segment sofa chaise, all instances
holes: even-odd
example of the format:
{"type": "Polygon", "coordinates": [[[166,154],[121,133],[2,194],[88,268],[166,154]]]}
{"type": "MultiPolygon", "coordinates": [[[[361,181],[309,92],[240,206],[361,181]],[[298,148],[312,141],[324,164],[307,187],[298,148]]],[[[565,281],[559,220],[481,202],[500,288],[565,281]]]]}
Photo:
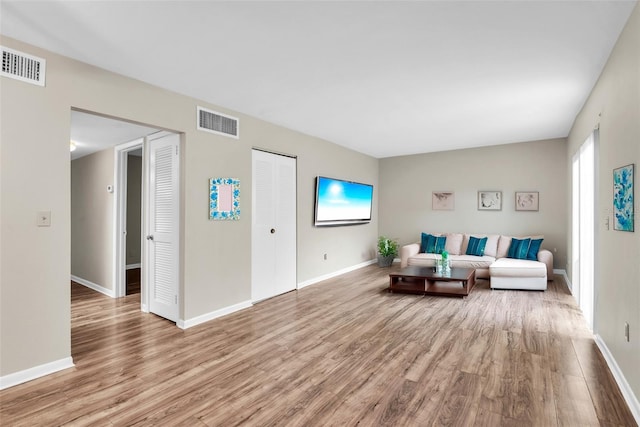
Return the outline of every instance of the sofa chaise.
{"type": "Polygon", "coordinates": [[[443,250],[448,251],[451,267],[472,268],[476,269],[476,278],[490,279],[492,289],[509,289],[546,290],[548,280],[553,280],[553,254],[548,250],[539,248],[544,236],[517,237],[498,235],[451,233],[422,233],[421,242],[403,246],[400,251],[401,267],[412,266],[420,266],[433,267],[443,250]]]}

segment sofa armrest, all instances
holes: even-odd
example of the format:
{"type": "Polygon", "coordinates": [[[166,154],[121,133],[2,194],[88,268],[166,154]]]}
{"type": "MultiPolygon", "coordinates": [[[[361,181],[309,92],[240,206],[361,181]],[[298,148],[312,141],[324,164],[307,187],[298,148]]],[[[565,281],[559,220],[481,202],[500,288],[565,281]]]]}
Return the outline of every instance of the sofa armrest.
{"type": "Polygon", "coordinates": [[[420,245],[416,243],[406,245],[400,248],[400,252],[401,264],[401,268],[407,267],[408,263],[408,258],[419,253],[420,249],[420,245]]]}
{"type": "Polygon", "coordinates": [[[547,269],[547,280],[552,282],[553,278],[553,254],[549,250],[543,249],[538,252],[538,262],[542,262],[546,265],[547,269]]]}

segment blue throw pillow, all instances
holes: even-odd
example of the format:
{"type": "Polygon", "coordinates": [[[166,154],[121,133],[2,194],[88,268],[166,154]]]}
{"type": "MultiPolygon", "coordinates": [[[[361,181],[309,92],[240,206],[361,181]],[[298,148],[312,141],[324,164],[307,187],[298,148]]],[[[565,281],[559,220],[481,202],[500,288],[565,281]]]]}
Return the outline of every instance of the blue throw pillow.
{"type": "Polygon", "coordinates": [[[422,253],[441,253],[444,249],[446,241],[446,236],[436,236],[426,233],[422,233],[421,238],[421,249],[420,249],[422,253]]]}
{"type": "Polygon", "coordinates": [[[421,233],[421,240],[420,249],[420,253],[426,253],[427,241],[428,236],[430,236],[429,234],[425,233],[421,233]]]}
{"type": "Polygon", "coordinates": [[[487,241],[487,237],[482,238],[478,238],[471,236],[469,242],[466,252],[466,255],[483,256],[484,254],[485,248],[487,241]]]}
{"type": "Polygon", "coordinates": [[[520,259],[527,259],[527,257],[531,240],[530,238],[524,239],[518,239],[512,238],[507,257],[511,258],[520,259]]]}
{"type": "Polygon", "coordinates": [[[428,239],[427,248],[427,253],[431,253],[440,254],[444,251],[446,242],[446,236],[432,236],[428,239]]]}
{"type": "Polygon", "coordinates": [[[538,260],[537,256],[541,246],[543,239],[532,239],[528,250],[526,259],[529,260],[537,261],[538,260]]]}

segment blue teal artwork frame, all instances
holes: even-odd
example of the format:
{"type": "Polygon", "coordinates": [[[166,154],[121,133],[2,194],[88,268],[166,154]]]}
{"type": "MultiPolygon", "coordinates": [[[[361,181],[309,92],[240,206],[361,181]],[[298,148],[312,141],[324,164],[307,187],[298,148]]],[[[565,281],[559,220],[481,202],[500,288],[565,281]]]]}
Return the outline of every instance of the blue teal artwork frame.
{"type": "Polygon", "coordinates": [[[209,195],[209,220],[240,220],[240,180],[233,178],[211,178],[209,185],[210,190],[209,195]]]}
{"type": "Polygon", "coordinates": [[[634,232],[634,174],[635,164],[631,164],[613,170],[613,202],[614,224],[614,230],[632,232],[634,232]]]}

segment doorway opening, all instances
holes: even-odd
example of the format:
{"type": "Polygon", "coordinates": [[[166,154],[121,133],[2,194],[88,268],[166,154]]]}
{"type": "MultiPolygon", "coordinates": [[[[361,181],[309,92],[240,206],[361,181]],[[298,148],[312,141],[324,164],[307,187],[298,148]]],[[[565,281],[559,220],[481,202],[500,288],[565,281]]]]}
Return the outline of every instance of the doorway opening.
{"type": "Polygon", "coordinates": [[[178,317],[179,286],[178,281],[180,265],[178,261],[179,223],[179,158],[180,134],[81,111],[71,110],[71,140],[77,151],[71,155],[71,248],[71,280],[114,298],[138,294],[141,310],[157,314],[175,322],[178,317]],[[167,233],[153,221],[159,218],[161,225],[171,224],[170,243],[165,238],[167,233]],[[172,294],[163,301],[158,295],[166,296],[170,290],[172,294]],[[164,191],[171,184],[172,193],[168,195],[164,191]],[[162,310],[154,309],[160,301],[162,310]]]}
{"type": "Polygon", "coordinates": [[[114,271],[116,298],[141,293],[143,264],[142,256],[143,250],[142,237],[142,226],[144,222],[142,205],[143,201],[143,167],[144,137],[130,142],[114,147],[116,186],[117,196],[114,211],[114,271]]]}
{"type": "Polygon", "coordinates": [[[142,243],[142,205],[143,189],[142,160],[143,154],[142,147],[127,153],[127,231],[126,254],[126,280],[125,295],[139,294],[141,285],[141,265],[142,243]]]}

